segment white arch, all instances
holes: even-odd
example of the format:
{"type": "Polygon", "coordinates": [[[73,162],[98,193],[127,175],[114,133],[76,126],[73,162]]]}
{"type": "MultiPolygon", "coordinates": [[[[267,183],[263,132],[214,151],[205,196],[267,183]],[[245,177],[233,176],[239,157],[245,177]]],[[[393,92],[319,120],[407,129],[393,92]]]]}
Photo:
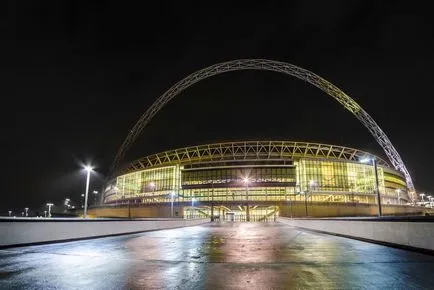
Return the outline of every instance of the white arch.
{"type": "Polygon", "coordinates": [[[209,77],[231,71],[248,70],[263,70],[279,72],[293,76],[310,83],[325,92],[339,102],[359,120],[371,133],[383,149],[392,164],[394,168],[404,173],[409,190],[414,192],[414,186],[410,175],[401,157],[387,136],[369,114],[351,98],[334,85],[326,80],[310,71],[288,63],[264,59],[241,59],[218,63],[197,71],[189,75],[175,84],[156,100],[140,118],[130,131],[116,155],[110,170],[111,175],[114,171],[118,164],[123,158],[126,152],[137,138],[143,129],[150,121],[156,113],[174,97],[187,88],[200,81],[209,77]]]}

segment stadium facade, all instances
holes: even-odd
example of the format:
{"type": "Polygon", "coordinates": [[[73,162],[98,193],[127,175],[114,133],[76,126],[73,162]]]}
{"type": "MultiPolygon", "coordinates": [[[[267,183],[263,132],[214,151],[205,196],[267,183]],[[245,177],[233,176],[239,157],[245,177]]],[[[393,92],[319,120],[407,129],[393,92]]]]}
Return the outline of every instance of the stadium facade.
{"type": "Polygon", "coordinates": [[[275,218],[279,213],[279,205],[291,203],[311,203],[328,205],[339,204],[377,204],[376,195],[376,178],[378,178],[378,187],[383,205],[404,205],[410,201],[405,175],[394,169],[384,160],[367,152],[345,147],[325,144],[284,141],[246,141],[242,142],[219,143],[188,147],[154,154],[134,161],[118,171],[114,177],[105,187],[103,199],[104,206],[128,206],[171,209],[171,215],[187,217],[209,216],[225,219],[252,220],[275,218]],[[375,158],[377,165],[377,171],[372,162],[362,163],[363,159],[371,161],[375,158]]]}

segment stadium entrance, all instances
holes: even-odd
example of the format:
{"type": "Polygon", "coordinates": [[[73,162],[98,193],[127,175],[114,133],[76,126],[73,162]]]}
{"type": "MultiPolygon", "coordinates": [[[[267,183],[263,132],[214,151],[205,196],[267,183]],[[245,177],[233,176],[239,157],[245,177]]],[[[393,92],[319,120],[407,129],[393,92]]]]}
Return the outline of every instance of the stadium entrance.
{"type": "Polygon", "coordinates": [[[212,208],[209,206],[204,206],[184,207],[184,218],[188,219],[195,218],[209,218],[214,217],[214,221],[243,222],[276,222],[279,215],[279,207],[275,205],[233,205],[225,206],[221,205],[217,205],[212,208]]]}

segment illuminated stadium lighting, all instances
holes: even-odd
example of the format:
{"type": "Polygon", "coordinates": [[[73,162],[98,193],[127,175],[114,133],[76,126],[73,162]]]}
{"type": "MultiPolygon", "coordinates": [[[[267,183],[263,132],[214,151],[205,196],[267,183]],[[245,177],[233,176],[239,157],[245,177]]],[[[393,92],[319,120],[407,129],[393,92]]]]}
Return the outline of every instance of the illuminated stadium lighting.
{"type": "Polygon", "coordinates": [[[366,158],[361,158],[363,159],[359,160],[359,162],[364,163],[371,163],[372,161],[372,159],[370,158],[364,157],[366,158]]]}
{"type": "MultiPolygon", "coordinates": [[[[213,207],[219,207],[222,215],[221,207],[225,208],[224,213],[239,210],[238,205],[251,209],[255,206],[289,206],[305,205],[305,198],[310,202],[317,204],[323,203],[332,206],[337,203],[356,203],[377,206],[377,193],[381,195],[382,202],[389,204],[405,204],[411,201],[405,175],[395,169],[387,162],[381,158],[360,150],[341,146],[306,142],[278,141],[240,141],[235,142],[207,144],[171,150],[143,157],[131,162],[116,173],[108,183],[102,197],[103,205],[125,205],[132,200],[140,207],[148,207],[160,217],[165,212],[173,216],[172,210],[175,196],[182,216],[192,207],[198,208],[197,202],[200,201],[200,209],[194,212],[195,217],[206,213],[210,216],[213,207]],[[373,164],[361,164],[374,160],[380,173],[376,174],[373,164]],[[376,191],[376,176],[379,181],[381,191],[376,191]],[[293,196],[291,203],[287,202],[288,195],[293,196]],[[397,199],[397,189],[401,190],[397,199]],[[155,187],[158,183],[158,193],[155,187]],[[166,205],[168,210],[163,211],[166,205]]],[[[317,211],[313,210],[308,214],[315,215],[317,211]]]]}

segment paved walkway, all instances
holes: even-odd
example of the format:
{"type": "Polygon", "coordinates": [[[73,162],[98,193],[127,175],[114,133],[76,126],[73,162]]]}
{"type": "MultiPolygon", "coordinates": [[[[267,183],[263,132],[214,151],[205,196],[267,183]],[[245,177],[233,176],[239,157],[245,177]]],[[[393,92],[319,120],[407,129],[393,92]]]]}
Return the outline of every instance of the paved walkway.
{"type": "Polygon", "coordinates": [[[404,289],[434,289],[434,256],[425,255],[349,239],[295,229],[279,223],[219,223],[209,225],[74,242],[0,250],[0,289],[162,289],[244,289],[404,289]]]}

